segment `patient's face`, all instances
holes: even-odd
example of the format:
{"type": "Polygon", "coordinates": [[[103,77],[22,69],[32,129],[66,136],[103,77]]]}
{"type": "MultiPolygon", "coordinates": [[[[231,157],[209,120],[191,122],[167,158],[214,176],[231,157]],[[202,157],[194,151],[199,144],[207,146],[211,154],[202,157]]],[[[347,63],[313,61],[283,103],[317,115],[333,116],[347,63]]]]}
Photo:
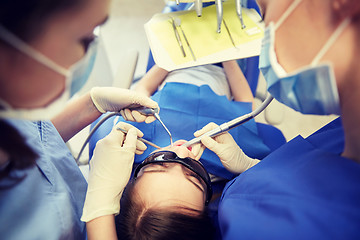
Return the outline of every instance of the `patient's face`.
{"type": "MultiPolygon", "coordinates": [[[[166,163],[162,165],[151,164],[144,167],[139,173],[136,181],[135,190],[137,193],[145,203],[146,207],[182,207],[189,208],[201,211],[204,209],[204,204],[206,196],[206,190],[201,182],[191,170],[178,163],[166,163]]],[[[162,151],[166,150],[175,152],[180,158],[190,157],[191,158],[196,158],[186,147],[178,146],[183,142],[176,142],[173,147],[167,147],[160,150],[162,151]]]]}

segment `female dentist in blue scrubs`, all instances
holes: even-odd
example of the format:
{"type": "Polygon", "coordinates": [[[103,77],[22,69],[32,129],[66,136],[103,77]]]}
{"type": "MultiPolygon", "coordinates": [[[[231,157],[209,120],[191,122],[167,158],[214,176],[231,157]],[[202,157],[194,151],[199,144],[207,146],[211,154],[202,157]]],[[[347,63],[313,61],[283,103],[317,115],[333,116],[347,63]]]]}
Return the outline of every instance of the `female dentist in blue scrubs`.
{"type": "MultiPolygon", "coordinates": [[[[68,100],[85,82],[91,71],[96,54],[97,41],[93,34],[94,28],[104,23],[108,17],[110,0],[5,0],[0,3],[0,217],[0,239],[86,239],[85,223],[80,221],[84,204],[87,184],[66,145],[66,141],[105,112],[110,111],[120,111],[133,103],[150,107],[158,107],[157,103],[146,97],[128,90],[112,88],[94,88],[91,92],[80,97],[65,106],[68,100]]],[[[104,146],[97,147],[98,157],[97,163],[101,165],[103,159],[112,160],[106,155],[108,148],[118,153],[116,159],[121,162],[133,161],[135,152],[140,153],[146,149],[145,145],[138,142],[136,136],[142,136],[140,132],[129,126],[122,126],[129,131],[126,138],[123,133],[119,133],[104,146]]],[[[118,206],[100,201],[91,205],[86,210],[88,215],[99,215],[103,211],[116,214],[118,206]]],[[[155,118],[143,116],[137,112],[130,113],[129,117],[138,121],[152,122],[155,118]]],[[[91,170],[93,182],[101,182],[100,177],[92,172],[100,173],[103,168],[95,166],[91,170]]]]}
{"type": "MultiPolygon", "coordinates": [[[[359,105],[360,95],[359,43],[360,39],[360,2],[356,0],[324,0],[320,1],[306,0],[257,0],[263,13],[266,27],[260,58],[260,69],[267,82],[268,90],[276,99],[294,109],[305,114],[337,114],[342,116],[307,138],[297,137],[270,154],[261,161],[248,158],[236,144],[229,133],[214,138],[204,138],[202,142],[205,146],[216,153],[227,168],[240,175],[227,184],[223,192],[218,212],[222,239],[358,239],[360,235],[360,113],[359,105]]],[[[198,136],[215,126],[212,123],[194,135],[198,136]]]]}

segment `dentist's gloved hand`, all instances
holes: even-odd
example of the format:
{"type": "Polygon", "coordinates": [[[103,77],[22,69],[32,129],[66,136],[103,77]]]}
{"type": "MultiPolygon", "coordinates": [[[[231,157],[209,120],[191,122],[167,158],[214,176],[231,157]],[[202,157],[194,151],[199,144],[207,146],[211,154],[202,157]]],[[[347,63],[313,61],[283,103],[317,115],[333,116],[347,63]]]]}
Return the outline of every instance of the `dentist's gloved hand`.
{"type": "Polygon", "coordinates": [[[123,122],[121,122],[115,126],[108,136],[97,142],[94,152],[94,154],[90,162],[90,168],[86,198],[81,219],[83,222],[88,222],[98,217],[107,215],[118,214],[120,209],[120,201],[123,191],[129,180],[131,174],[135,153],[143,153],[146,149],[145,144],[136,139],[143,136],[142,132],[131,125],[123,122]],[[118,127],[128,131],[126,135],[120,131],[116,129],[118,127]]]}
{"type": "Polygon", "coordinates": [[[200,159],[206,147],[201,143],[196,143],[198,144],[195,144],[190,147],[192,154],[194,154],[195,158],[193,159],[197,160],[201,160],[200,159]]]}
{"type": "MultiPolygon", "coordinates": [[[[234,140],[232,136],[227,132],[213,138],[209,137],[204,137],[201,141],[203,145],[218,155],[224,167],[229,171],[236,174],[239,174],[250,168],[258,163],[260,161],[257,159],[253,159],[247,156],[240,148],[234,140]]],[[[194,134],[195,137],[199,137],[205,133],[219,126],[214,123],[210,123],[200,130],[196,131],[194,134]]]]}
{"type": "Polygon", "coordinates": [[[152,122],[157,119],[153,116],[147,116],[143,115],[137,111],[130,111],[127,107],[131,105],[139,105],[152,108],[159,108],[158,104],[152,100],[148,97],[140,93],[127,89],[118,88],[112,87],[95,87],[90,90],[90,95],[93,102],[98,111],[102,113],[109,112],[120,112],[124,119],[127,120],[137,122],[144,122],[148,123],[152,122]]]}

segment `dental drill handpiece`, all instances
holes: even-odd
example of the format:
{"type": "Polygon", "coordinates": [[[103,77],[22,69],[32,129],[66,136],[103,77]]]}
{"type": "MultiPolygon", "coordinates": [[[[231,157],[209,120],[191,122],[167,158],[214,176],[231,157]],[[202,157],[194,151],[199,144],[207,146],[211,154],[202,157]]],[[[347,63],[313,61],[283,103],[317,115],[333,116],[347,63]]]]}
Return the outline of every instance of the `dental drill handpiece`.
{"type": "Polygon", "coordinates": [[[222,0],[215,0],[216,9],[217,15],[217,32],[220,33],[221,31],[221,27],[223,16],[223,7],[222,0]]]}
{"type": "Polygon", "coordinates": [[[195,10],[197,14],[198,17],[201,17],[202,15],[202,0],[195,0],[194,5],[195,3],[195,10]]]}
{"type": "Polygon", "coordinates": [[[228,131],[252,119],[264,110],[270,103],[273,99],[273,98],[270,94],[259,107],[252,112],[244,115],[222,124],[218,127],[214,129],[207,132],[199,137],[193,139],[181,145],[181,146],[188,147],[194,144],[199,143],[200,143],[202,138],[206,136],[213,137],[217,136],[224,132],[228,131]]]}
{"type": "Polygon", "coordinates": [[[217,136],[224,132],[228,131],[252,119],[254,117],[250,114],[246,114],[230,121],[222,124],[218,127],[214,129],[207,132],[201,136],[193,139],[183,144],[182,145],[182,146],[187,147],[197,143],[200,143],[202,138],[206,136],[213,137],[217,136]]]}
{"type": "Polygon", "coordinates": [[[168,134],[170,138],[170,143],[172,147],[173,145],[173,141],[172,136],[170,132],[166,126],[161,119],[158,113],[159,113],[159,109],[157,108],[150,108],[142,106],[139,107],[129,108],[130,110],[134,110],[139,112],[143,114],[144,115],[148,116],[152,115],[157,119],[168,134]]]}
{"type": "Polygon", "coordinates": [[[235,0],[236,4],[236,11],[238,16],[240,20],[242,29],[245,29],[246,27],[244,23],[242,13],[242,9],[241,0],[235,0]]]}

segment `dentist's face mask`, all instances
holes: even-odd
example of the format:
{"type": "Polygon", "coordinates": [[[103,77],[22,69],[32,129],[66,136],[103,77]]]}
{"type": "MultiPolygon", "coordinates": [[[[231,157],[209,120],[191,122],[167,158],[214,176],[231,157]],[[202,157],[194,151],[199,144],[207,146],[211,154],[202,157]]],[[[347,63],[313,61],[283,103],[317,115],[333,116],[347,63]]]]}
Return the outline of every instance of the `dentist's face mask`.
{"type": "Polygon", "coordinates": [[[23,109],[15,108],[0,98],[0,118],[14,118],[32,120],[47,120],[52,118],[62,110],[71,96],[73,96],[86,82],[93,68],[96,56],[98,44],[98,40],[95,36],[93,41],[87,47],[85,56],[68,69],[64,68],[33,48],[0,25],[0,39],[1,39],[21,52],[58,73],[66,77],[65,84],[65,88],[62,94],[55,100],[46,106],[39,108],[23,109]]]}
{"type": "Polygon", "coordinates": [[[278,62],[275,51],[275,33],[278,28],[299,4],[302,0],[295,0],[291,6],[285,12],[275,25],[272,21],[265,31],[265,35],[262,44],[259,67],[267,83],[268,90],[271,95],[280,102],[304,114],[316,114],[321,115],[336,114],[340,114],[339,94],[338,93],[334,71],[331,63],[323,63],[319,64],[320,59],[325,55],[328,50],[334,43],[349,23],[349,19],[345,20],[335,31],[314,59],[311,64],[293,72],[287,73],[278,62]]]}

